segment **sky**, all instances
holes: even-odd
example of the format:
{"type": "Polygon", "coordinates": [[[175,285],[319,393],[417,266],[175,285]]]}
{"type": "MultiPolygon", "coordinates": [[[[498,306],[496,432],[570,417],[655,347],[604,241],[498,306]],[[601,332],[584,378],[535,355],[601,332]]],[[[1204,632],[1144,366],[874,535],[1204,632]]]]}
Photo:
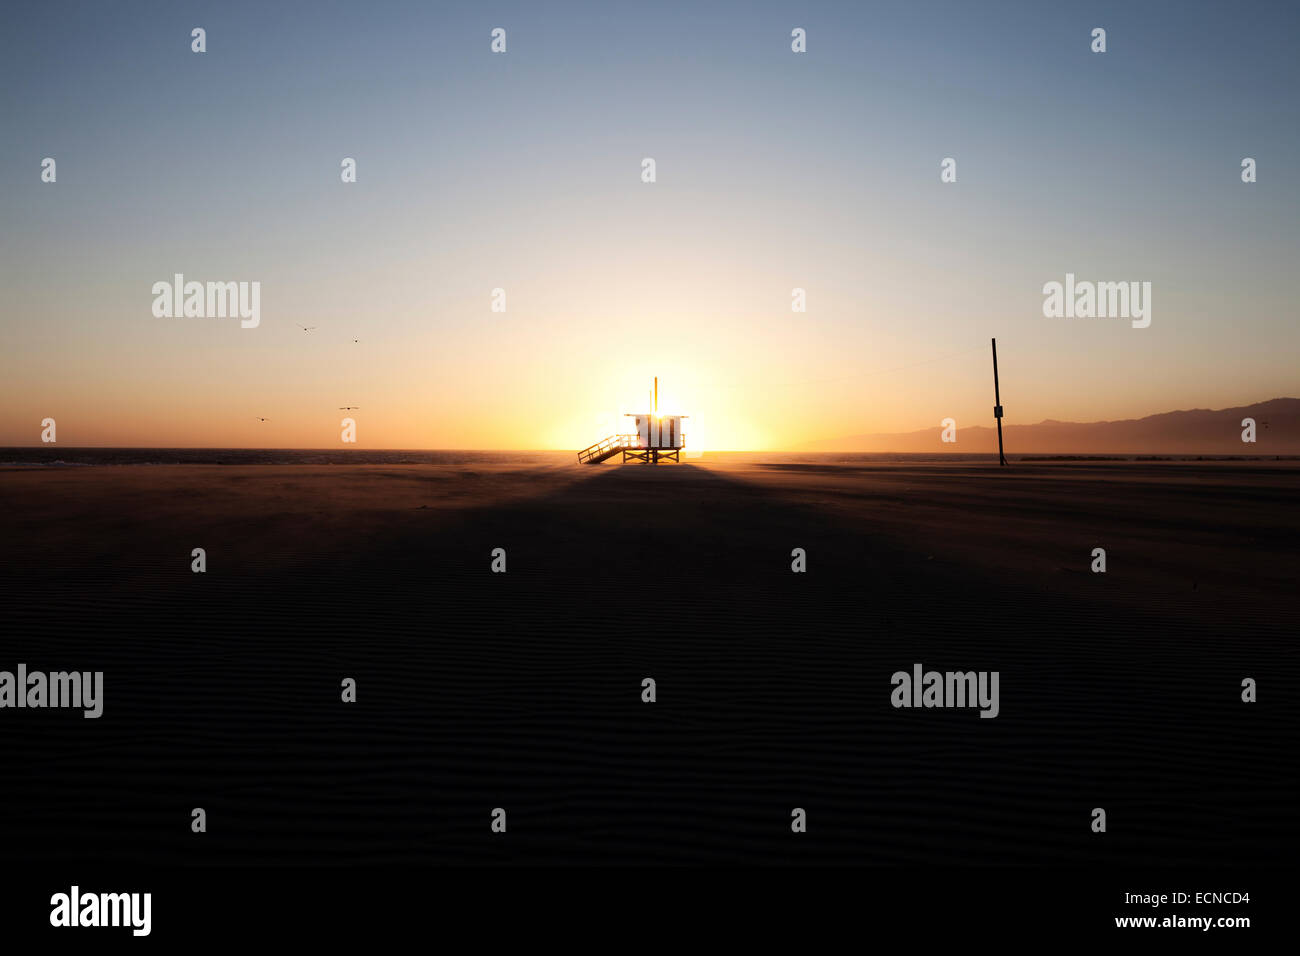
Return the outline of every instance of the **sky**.
{"type": "Polygon", "coordinates": [[[337,448],[344,415],[355,418],[357,445],[372,448],[581,448],[624,428],[622,413],[644,411],[657,374],[661,411],[688,414],[687,444],[707,450],[784,450],[838,436],[992,422],[990,338],[997,337],[1006,422],[1106,420],[1296,396],[1300,322],[1292,283],[1300,245],[1300,58],[1293,56],[1300,6],[1289,3],[672,3],[8,3],[0,17],[0,445],[40,445],[43,418],[56,419],[58,443],[73,446],[337,448]],[[1043,316],[1044,285],[1070,273],[1080,280],[1151,282],[1151,323],[1043,316]],[[155,316],[153,286],[179,273],[188,281],[260,282],[260,320],[155,316]],[[1256,159],[1258,182],[1241,182],[1242,158],[1256,159]],[[356,183],[340,181],[343,158],[356,159],[356,183]],[[1106,29],[1106,53],[1091,52],[1093,28],[1106,29]],[[191,52],[193,28],[206,30],[206,53],[191,52]],[[940,182],[943,159],[956,160],[956,182],[940,182]],[[805,29],[807,52],[792,52],[792,29],[805,29]],[[506,53],[490,51],[496,27],[506,30],[506,53]],[[56,160],[56,182],[41,181],[44,158],[56,160]],[[655,182],[642,182],[644,158],[655,159],[655,182]],[[792,311],[794,288],[805,290],[806,312],[792,311]],[[505,290],[505,312],[492,312],[493,289],[505,290]]]}

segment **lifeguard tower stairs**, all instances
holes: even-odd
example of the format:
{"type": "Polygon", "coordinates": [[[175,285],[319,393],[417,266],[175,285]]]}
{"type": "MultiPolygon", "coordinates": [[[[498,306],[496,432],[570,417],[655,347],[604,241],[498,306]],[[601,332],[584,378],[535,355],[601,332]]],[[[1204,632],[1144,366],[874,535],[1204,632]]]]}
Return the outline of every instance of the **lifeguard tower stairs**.
{"type": "Polygon", "coordinates": [[[684,435],[681,444],[671,447],[641,447],[638,443],[638,435],[615,435],[607,438],[577,453],[579,462],[586,464],[599,464],[618,454],[622,453],[622,462],[637,461],[654,464],[664,461],[680,462],[680,452],[684,445],[684,435]]]}

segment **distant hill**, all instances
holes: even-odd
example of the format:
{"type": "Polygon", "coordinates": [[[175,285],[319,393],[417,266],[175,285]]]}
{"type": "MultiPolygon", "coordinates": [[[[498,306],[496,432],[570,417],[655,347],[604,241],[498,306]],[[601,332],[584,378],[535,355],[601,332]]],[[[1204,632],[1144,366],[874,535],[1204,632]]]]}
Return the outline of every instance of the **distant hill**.
{"type": "MultiPolygon", "coordinates": [[[[1213,455],[1300,455],[1300,398],[1279,398],[1255,404],[1220,410],[1197,409],[1168,412],[1130,420],[1082,423],[1047,420],[1034,424],[1018,424],[1004,418],[1004,439],[1007,455],[1072,454],[1213,455]],[[1256,419],[1256,444],[1243,443],[1241,420],[1248,417],[1256,419]]],[[[908,433],[866,434],[808,443],[799,450],[810,451],[923,453],[977,453],[998,451],[996,425],[957,422],[957,442],[942,443],[940,426],[908,433]]]]}

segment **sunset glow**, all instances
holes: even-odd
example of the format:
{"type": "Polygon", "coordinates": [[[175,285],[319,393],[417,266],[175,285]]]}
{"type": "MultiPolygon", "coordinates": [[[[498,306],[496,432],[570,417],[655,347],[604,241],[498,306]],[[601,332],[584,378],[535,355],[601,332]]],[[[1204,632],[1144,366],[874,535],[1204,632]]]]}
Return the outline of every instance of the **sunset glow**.
{"type": "MultiPolygon", "coordinates": [[[[3,165],[5,375],[0,376],[0,445],[39,444],[39,421],[54,416],[66,445],[329,447],[338,445],[339,406],[356,405],[359,448],[579,448],[619,430],[622,413],[646,409],[648,385],[659,375],[662,409],[688,414],[693,447],[778,450],[845,435],[992,422],[988,339],[998,337],[1008,422],[1113,420],[1190,407],[1222,408],[1294,393],[1300,334],[1289,277],[1300,205],[1276,158],[1299,154],[1295,122],[1251,122],[1249,147],[1217,143],[1231,124],[1278,111],[1292,57],[1188,58],[1142,10],[1116,10],[1111,29],[1158,62],[1138,62],[1116,50],[1098,72],[1086,44],[1040,50],[1043,27],[955,6],[938,26],[919,8],[845,9],[806,60],[789,54],[785,12],[699,13],[692,26],[631,7],[610,23],[523,7],[513,14],[512,53],[496,59],[465,43],[428,52],[429,36],[480,30],[472,12],[405,6],[376,31],[362,9],[342,9],[305,43],[290,12],[265,11],[257,31],[194,62],[184,44],[158,61],[160,21],[129,11],[83,9],[79,36],[112,36],[94,44],[35,21],[11,39],[10,71],[76,61],[76,89],[58,70],[8,105],[3,165]],[[1067,275],[1149,281],[1156,306],[1151,324],[1043,316],[1043,285],[1067,275]],[[152,286],[179,273],[196,281],[259,281],[261,321],[154,316],[152,286]],[[1077,72],[1094,71],[1088,109],[1111,118],[1105,136],[1057,136],[1071,122],[1048,101],[1070,101],[1077,72]],[[954,48],[979,61],[959,86],[930,89],[915,78],[949,73],[954,48]],[[58,185],[40,182],[38,163],[18,142],[58,155],[58,185]],[[1260,181],[1243,186],[1237,168],[1243,148],[1260,158],[1260,181]],[[299,76],[334,77],[329,109],[299,76]],[[1153,130],[1129,108],[1140,98],[1165,119],[1153,130]],[[866,59],[849,36],[891,36],[866,59]],[[958,181],[940,183],[940,159],[957,154],[958,181]],[[1221,90],[1231,109],[1207,113],[1204,90],[1221,90]],[[340,184],[340,157],[356,158],[357,182],[340,184]],[[640,181],[642,157],[657,159],[657,182],[640,181]],[[153,64],[134,75],[117,70],[122,60],[153,64]],[[792,311],[793,290],[804,290],[806,312],[792,311]]],[[[1186,34],[1237,28],[1189,9],[1186,34]]]]}

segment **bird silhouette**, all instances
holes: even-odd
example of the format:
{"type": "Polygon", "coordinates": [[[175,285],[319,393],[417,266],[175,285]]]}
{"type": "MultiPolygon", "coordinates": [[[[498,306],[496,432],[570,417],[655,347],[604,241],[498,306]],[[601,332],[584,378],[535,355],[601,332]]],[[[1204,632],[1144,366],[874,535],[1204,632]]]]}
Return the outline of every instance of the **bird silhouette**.
{"type": "Polygon", "coordinates": [[[313,331],[315,331],[317,327],[304,327],[297,323],[294,324],[306,333],[313,331]]]}
{"type": "Polygon", "coordinates": [[[265,422],[269,421],[269,419],[264,417],[257,417],[257,420],[261,422],[265,422]]]}
{"type": "Polygon", "coordinates": [[[339,408],[339,410],[359,410],[359,406],[344,406],[339,408]]]}

